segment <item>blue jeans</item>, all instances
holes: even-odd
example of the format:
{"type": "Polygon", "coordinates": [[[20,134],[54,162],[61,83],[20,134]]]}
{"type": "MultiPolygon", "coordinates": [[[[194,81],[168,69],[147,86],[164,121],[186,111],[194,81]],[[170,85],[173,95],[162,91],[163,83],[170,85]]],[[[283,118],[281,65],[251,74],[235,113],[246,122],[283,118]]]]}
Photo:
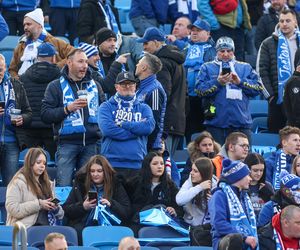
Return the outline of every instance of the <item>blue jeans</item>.
{"type": "Polygon", "coordinates": [[[57,176],[57,186],[71,186],[74,172],[83,166],[90,158],[98,153],[96,142],[95,144],[85,145],[87,146],[80,145],[66,144],[62,144],[58,145],[58,148],[56,154],[57,176]]]}
{"type": "Polygon", "coordinates": [[[136,34],[141,37],[143,36],[146,29],[150,27],[158,27],[158,23],[156,19],[154,18],[149,19],[144,16],[138,16],[140,17],[135,17],[131,19],[132,27],[133,25],[136,34]]]}
{"type": "Polygon", "coordinates": [[[19,149],[17,143],[18,142],[12,142],[8,143],[0,144],[0,166],[3,184],[6,187],[18,169],[19,149]]]}
{"type": "Polygon", "coordinates": [[[212,135],[215,141],[222,145],[225,143],[225,140],[228,135],[233,132],[241,132],[245,134],[248,138],[250,146],[251,144],[251,129],[245,128],[220,128],[209,126],[207,126],[206,130],[212,135]]]}

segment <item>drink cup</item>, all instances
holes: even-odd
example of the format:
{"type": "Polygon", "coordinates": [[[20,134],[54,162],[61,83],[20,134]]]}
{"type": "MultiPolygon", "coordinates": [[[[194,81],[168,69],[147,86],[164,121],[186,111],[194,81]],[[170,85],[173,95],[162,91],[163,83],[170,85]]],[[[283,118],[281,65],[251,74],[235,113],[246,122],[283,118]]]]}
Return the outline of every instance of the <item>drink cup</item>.
{"type": "Polygon", "coordinates": [[[77,92],[79,100],[80,99],[87,99],[87,91],[85,90],[78,90],[77,92]]]}
{"type": "Polygon", "coordinates": [[[11,120],[12,124],[16,124],[16,120],[21,117],[21,111],[20,109],[16,109],[12,108],[10,112],[11,120]]]}

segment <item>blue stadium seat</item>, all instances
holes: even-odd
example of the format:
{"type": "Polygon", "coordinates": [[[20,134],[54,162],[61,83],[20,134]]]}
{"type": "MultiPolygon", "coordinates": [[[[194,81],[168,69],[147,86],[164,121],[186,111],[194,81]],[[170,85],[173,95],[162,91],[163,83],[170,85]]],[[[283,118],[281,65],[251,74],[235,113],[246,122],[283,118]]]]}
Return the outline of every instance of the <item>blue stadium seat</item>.
{"type": "Polygon", "coordinates": [[[115,0],[114,2],[114,6],[119,9],[128,10],[130,9],[131,4],[131,0],[115,0]]]}
{"type": "Polygon", "coordinates": [[[14,49],[17,45],[19,41],[20,37],[18,36],[6,36],[0,43],[0,49],[14,49]]]}
{"type": "Polygon", "coordinates": [[[14,49],[4,48],[0,48],[0,54],[2,54],[5,58],[5,60],[7,68],[8,68],[13,57],[14,49]]]}
{"type": "Polygon", "coordinates": [[[252,117],[252,118],[259,117],[267,117],[268,115],[268,101],[266,100],[250,100],[249,103],[249,110],[252,117]]]}
{"type": "Polygon", "coordinates": [[[263,117],[257,117],[253,118],[252,129],[251,129],[253,133],[266,132],[268,131],[267,120],[267,116],[263,117]]]}
{"type": "MultiPolygon", "coordinates": [[[[12,246],[0,246],[0,250],[12,250],[12,246]]],[[[38,248],[34,247],[27,247],[27,250],[40,250],[38,248]]],[[[19,247],[18,246],[18,250],[21,250],[23,248],[19,247]]]]}
{"type": "Polygon", "coordinates": [[[252,152],[255,152],[261,154],[263,157],[264,153],[271,152],[276,150],[276,147],[279,143],[279,136],[278,134],[264,133],[256,133],[258,134],[252,133],[251,136],[252,152]]]}
{"type": "Polygon", "coordinates": [[[184,149],[185,150],[176,150],[173,156],[172,157],[173,160],[175,161],[178,168],[183,168],[186,164],[186,160],[187,160],[189,156],[188,151],[184,149]]]}
{"type": "Polygon", "coordinates": [[[97,250],[99,249],[94,247],[80,246],[68,246],[68,250],[97,250]]]}
{"type": "Polygon", "coordinates": [[[57,198],[61,201],[60,204],[63,205],[67,199],[72,188],[73,187],[67,186],[63,187],[55,187],[55,194],[57,198]]]}
{"type": "Polygon", "coordinates": [[[110,249],[118,245],[119,241],[123,238],[129,236],[134,236],[133,232],[130,228],[121,226],[91,226],[93,227],[88,227],[84,228],[82,234],[83,242],[83,246],[93,246],[101,250],[112,250],[110,249]]]}
{"type": "Polygon", "coordinates": [[[204,246],[186,246],[182,247],[175,247],[170,250],[213,250],[213,248],[212,247],[204,246]]]}
{"type": "Polygon", "coordinates": [[[6,223],[6,216],[7,214],[5,206],[6,196],[6,189],[8,188],[4,187],[0,187],[0,225],[5,225],[6,223]]]}
{"type": "MultiPolygon", "coordinates": [[[[140,246],[140,250],[159,250],[159,248],[150,246],[140,246]]],[[[110,250],[118,250],[118,247],[114,247],[110,250]]]]}
{"type": "Polygon", "coordinates": [[[9,226],[1,225],[0,228],[0,244],[1,248],[3,246],[12,246],[13,238],[13,226],[9,226]]]}
{"type": "Polygon", "coordinates": [[[42,250],[44,249],[44,240],[45,238],[49,233],[56,232],[63,234],[66,238],[66,239],[68,246],[77,246],[78,244],[78,239],[76,230],[74,228],[66,226],[32,226],[27,229],[27,235],[28,245],[31,246],[36,247],[42,250]]]}

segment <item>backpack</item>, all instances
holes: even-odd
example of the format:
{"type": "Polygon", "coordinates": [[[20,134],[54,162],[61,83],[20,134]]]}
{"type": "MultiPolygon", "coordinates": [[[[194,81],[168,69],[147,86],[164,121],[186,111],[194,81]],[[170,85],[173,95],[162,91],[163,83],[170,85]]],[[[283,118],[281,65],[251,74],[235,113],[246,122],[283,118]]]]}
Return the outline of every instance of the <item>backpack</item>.
{"type": "Polygon", "coordinates": [[[238,0],[211,0],[210,3],[211,6],[214,13],[215,14],[219,15],[223,15],[231,12],[237,9],[238,5],[238,0]]]}
{"type": "Polygon", "coordinates": [[[190,245],[193,246],[212,246],[212,236],[210,230],[211,232],[211,225],[209,224],[202,224],[204,225],[195,226],[191,226],[190,231],[190,245]]]}

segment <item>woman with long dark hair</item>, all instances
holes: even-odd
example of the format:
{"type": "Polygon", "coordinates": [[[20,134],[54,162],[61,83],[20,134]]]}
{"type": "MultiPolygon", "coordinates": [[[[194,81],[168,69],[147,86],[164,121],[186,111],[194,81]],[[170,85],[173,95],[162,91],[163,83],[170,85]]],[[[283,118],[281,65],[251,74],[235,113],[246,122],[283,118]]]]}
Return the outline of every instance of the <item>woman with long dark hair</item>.
{"type": "Polygon", "coordinates": [[[210,197],[210,192],[212,188],[212,181],[214,186],[216,185],[216,181],[213,177],[213,167],[212,163],[210,159],[206,157],[202,157],[194,161],[190,175],[181,188],[176,196],[176,201],[179,206],[183,206],[184,212],[184,217],[185,222],[193,226],[196,226],[204,224],[209,223],[208,214],[208,208],[207,204],[210,197]]]}
{"type": "Polygon", "coordinates": [[[15,175],[7,187],[6,200],[7,220],[6,225],[14,225],[15,222],[20,221],[27,227],[35,225],[54,225],[57,219],[62,219],[64,213],[60,205],[55,204],[52,200],[54,197],[53,187],[46,170],[47,161],[45,152],[40,148],[30,148],[25,156],[24,165],[15,175]]]}
{"type": "MultiPolygon", "coordinates": [[[[80,235],[84,227],[93,224],[92,217],[93,219],[93,209],[97,206],[98,202],[103,205],[105,205],[110,208],[111,213],[118,217],[123,223],[127,220],[130,214],[130,201],[126,192],[122,184],[115,175],[115,171],[109,163],[106,158],[100,155],[95,155],[89,159],[89,160],[76,174],[73,187],[63,207],[65,211],[65,215],[68,221],[68,225],[72,226],[78,231],[78,235],[80,235]],[[96,192],[96,197],[89,197],[89,192],[91,191],[96,192]]],[[[82,241],[80,237],[78,241],[82,241]]]]}
{"type": "Polygon", "coordinates": [[[249,187],[249,192],[248,192],[250,199],[251,199],[254,211],[257,217],[262,208],[263,205],[271,199],[271,197],[274,193],[274,191],[272,185],[265,180],[266,176],[266,167],[264,159],[260,154],[256,153],[249,153],[245,159],[244,162],[249,168],[251,172],[250,173],[251,181],[249,187]]]}

